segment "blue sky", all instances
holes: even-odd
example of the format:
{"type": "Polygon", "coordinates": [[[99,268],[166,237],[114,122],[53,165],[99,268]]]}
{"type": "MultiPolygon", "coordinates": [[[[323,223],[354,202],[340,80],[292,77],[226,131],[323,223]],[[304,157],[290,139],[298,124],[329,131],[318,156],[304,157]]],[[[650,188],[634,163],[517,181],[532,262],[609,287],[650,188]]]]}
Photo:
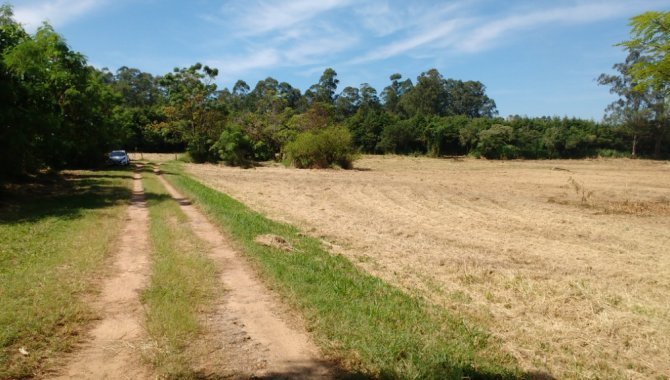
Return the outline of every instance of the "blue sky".
{"type": "Polygon", "coordinates": [[[115,69],[124,65],[159,75],[198,62],[219,68],[218,86],[231,88],[237,79],[244,79],[252,88],[257,81],[270,76],[304,90],[317,81],[324,68],[334,67],[340,80],[339,90],[366,82],[380,91],[389,84],[388,76],[396,72],[414,80],[422,72],[435,67],[447,78],[482,81],[487,87],[487,94],[496,101],[501,116],[516,114],[532,116],[574,116],[601,120],[604,108],[616,98],[596,83],[595,78],[625,58],[625,52],[613,45],[629,37],[629,17],[650,10],[669,10],[668,1],[648,0],[507,0],[412,1],[392,0],[234,0],[226,1],[204,0],[179,1],[159,0],[17,0],[8,2],[13,5],[16,19],[32,32],[46,19],[67,39],[72,49],[83,53],[94,66],[115,69]]]}

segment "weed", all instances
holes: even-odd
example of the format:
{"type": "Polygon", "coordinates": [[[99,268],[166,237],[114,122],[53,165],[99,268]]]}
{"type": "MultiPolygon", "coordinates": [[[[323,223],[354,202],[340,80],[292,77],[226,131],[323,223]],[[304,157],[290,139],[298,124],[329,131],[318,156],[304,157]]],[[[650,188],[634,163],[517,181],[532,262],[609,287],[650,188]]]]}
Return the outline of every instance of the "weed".
{"type": "Polygon", "coordinates": [[[568,177],[568,182],[572,187],[577,195],[582,197],[581,198],[581,203],[583,204],[587,204],[590,198],[593,196],[594,192],[592,191],[587,190],[583,183],[580,183],[572,177],[568,177]]]}

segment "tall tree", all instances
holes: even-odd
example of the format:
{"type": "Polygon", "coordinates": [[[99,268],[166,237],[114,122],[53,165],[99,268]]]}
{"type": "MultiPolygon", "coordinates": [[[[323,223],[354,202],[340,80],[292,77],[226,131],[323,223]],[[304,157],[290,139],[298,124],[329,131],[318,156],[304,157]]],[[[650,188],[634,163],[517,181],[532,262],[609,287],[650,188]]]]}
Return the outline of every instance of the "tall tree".
{"type": "Polygon", "coordinates": [[[641,58],[639,51],[635,50],[629,52],[625,62],[616,64],[612,67],[619,73],[618,75],[602,74],[598,77],[598,84],[610,86],[610,92],[619,96],[619,99],[609,105],[606,110],[606,119],[615,125],[622,125],[632,137],[631,150],[632,157],[637,155],[637,147],[640,137],[643,137],[650,132],[650,128],[654,115],[650,106],[656,98],[649,89],[640,89],[632,75],[632,68],[641,58]]]}
{"type": "Polygon", "coordinates": [[[335,102],[335,106],[339,117],[342,119],[347,118],[353,115],[359,107],[361,100],[360,92],[358,88],[347,86],[342,91],[337,98],[335,102]]]}
{"type": "Polygon", "coordinates": [[[380,107],[380,100],[375,89],[367,83],[362,83],[360,86],[360,95],[361,99],[360,103],[361,107],[368,108],[372,108],[376,109],[380,107]]]}
{"type": "Polygon", "coordinates": [[[445,80],[438,70],[433,68],[417,77],[417,81],[415,86],[401,98],[400,106],[405,113],[410,116],[419,115],[429,116],[432,115],[445,115],[446,113],[448,98],[445,87],[445,80]]]}
{"type": "Polygon", "coordinates": [[[161,78],[160,83],[165,89],[167,96],[167,102],[163,109],[167,120],[158,127],[176,130],[187,144],[187,149],[194,160],[202,162],[213,158],[209,150],[213,140],[218,138],[223,128],[224,118],[223,110],[217,100],[216,86],[214,80],[218,74],[218,70],[198,63],[188,68],[176,68],[170,73],[161,78]]]}
{"type": "Polygon", "coordinates": [[[447,108],[445,111],[446,115],[464,115],[472,118],[483,117],[493,117],[498,114],[495,102],[487,96],[485,92],[486,88],[480,81],[464,81],[449,79],[445,81],[445,87],[447,95],[447,108]]]}
{"type": "Polygon", "coordinates": [[[331,68],[326,68],[320,78],[318,83],[310,87],[306,94],[311,101],[323,102],[324,103],[333,104],[335,99],[335,94],[339,80],[337,77],[337,73],[331,68]]]}
{"type": "MultiPolygon", "coordinates": [[[[51,26],[45,23],[36,32],[34,36],[21,39],[16,45],[4,51],[2,56],[4,64],[10,75],[20,79],[15,88],[21,95],[13,105],[15,118],[10,128],[21,130],[20,136],[12,136],[8,142],[22,146],[24,164],[31,160],[37,166],[45,165],[54,168],[88,165],[99,161],[105,151],[115,139],[113,135],[115,130],[111,113],[116,100],[110,87],[105,84],[104,75],[87,65],[83,55],[70,49],[61,36],[57,34],[51,26]]],[[[3,29],[10,23],[5,19],[3,29]]]]}
{"type": "Polygon", "coordinates": [[[402,76],[398,73],[394,73],[388,78],[392,81],[390,85],[384,88],[382,92],[381,97],[384,103],[384,107],[391,113],[396,114],[400,112],[400,101],[403,95],[408,92],[413,88],[413,84],[411,80],[407,79],[401,82],[402,76]]]}

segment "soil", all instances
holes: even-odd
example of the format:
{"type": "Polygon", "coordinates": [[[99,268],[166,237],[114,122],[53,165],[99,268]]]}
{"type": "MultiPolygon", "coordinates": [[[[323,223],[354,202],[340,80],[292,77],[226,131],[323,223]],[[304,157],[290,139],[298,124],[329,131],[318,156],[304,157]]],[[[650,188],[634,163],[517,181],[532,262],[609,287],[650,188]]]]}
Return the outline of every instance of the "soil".
{"type": "Polygon", "coordinates": [[[618,159],[521,161],[491,161],[471,159],[437,159],[390,156],[365,156],[355,164],[355,170],[300,170],[271,165],[248,170],[215,165],[187,165],[188,171],[203,182],[226,193],[274,219],[291,223],[319,238],[366,271],[447,308],[492,332],[528,371],[544,371],[560,378],[662,378],[670,373],[670,303],[670,163],[657,161],[618,159]]]}
{"type": "Polygon", "coordinates": [[[327,378],[332,376],[330,365],[324,360],[297,317],[287,310],[277,298],[257,277],[249,263],[231,245],[228,239],[202,213],[171,186],[163,177],[159,176],[161,183],[165,186],[172,197],[178,201],[196,235],[210,246],[210,255],[215,261],[220,271],[220,282],[225,289],[222,302],[218,306],[214,314],[208,316],[207,327],[211,336],[207,338],[219,340],[218,355],[222,355],[224,368],[216,368],[204,360],[201,372],[210,377],[257,378],[261,377],[294,379],[307,378],[327,378]]]}
{"type": "Polygon", "coordinates": [[[66,358],[68,363],[55,378],[60,379],[138,379],[151,377],[151,371],[143,364],[142,355],[146,338],[143,328],[144,311],[138,295],[147,284],[149,271],[149,240],[148,235],[149,221],[140,174],[135,172],[133,182],[133,194],[126,218],[127,222],[116,247],[111,276],[103,280],[102,291],[98,299],[94,301],[94,307],[102,318],[90,333],[89,340],[70,356],[66,358]]]}

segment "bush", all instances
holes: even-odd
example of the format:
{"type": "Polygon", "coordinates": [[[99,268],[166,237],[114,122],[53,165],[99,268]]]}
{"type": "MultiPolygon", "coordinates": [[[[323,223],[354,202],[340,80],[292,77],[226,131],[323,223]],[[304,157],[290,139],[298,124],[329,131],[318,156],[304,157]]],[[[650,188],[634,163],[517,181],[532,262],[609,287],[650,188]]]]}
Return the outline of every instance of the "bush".
{"type": "Polygon", "coordinates": [[[627,152],[623,152],[618,150],[610,149],[598,149],[596,152],[597,157],[608,158],[630,158],[631,154],[627,152]]]}
{"type": "Polygon", "coordinates": [[[310,131],[299,134],[295,140],[285,145],[284,152],[293,166],[300,168],[326,168],[337,165],[345,169],[351,168],[354,157],[351,146],[351,135],[347,128],[340,126],[336,126],[327,128],[317,132],[310,131]]]}
{"type": "Polygon", "coordinates": [[[407,154],[419,152],[425,153],[425,143],[421,141],[421,136],[425,127],[423,121],[417,122],[416,118],[406,120],[402,120],[396,123],[392,124],[386,126],[381,133],[380,139],[377,145],[377,150],[387,153],[400,154],[407,154]]]}
{"type": "Polygon", "coordinates": [[[513,133],[512,127],[498,124],[494,124],[488,129],[484,130],[479,133],[479,141],[476,148],[477,151],[480,155],[490,159],[503,159],[516,158],[517,154],[517,148],[511,144],[513,133]]]}
{"type": "Polygon", "coordinates": [[[210,148],[227,164],[237,166],[249,166],[251,163],[254,156],[254,145],[250,139],[239,127],[233,126],[228,126],[221,134],[219,140],[210,148]]]}
{"type": "Polygon", "coordinates": [[[186,148],[187,152],[191,158],[195,163],[201,163],[209,161],[212,161],[212,155],[210,151],[211,141],[205,136],[194,136],[188,143],[186,148]]]}

